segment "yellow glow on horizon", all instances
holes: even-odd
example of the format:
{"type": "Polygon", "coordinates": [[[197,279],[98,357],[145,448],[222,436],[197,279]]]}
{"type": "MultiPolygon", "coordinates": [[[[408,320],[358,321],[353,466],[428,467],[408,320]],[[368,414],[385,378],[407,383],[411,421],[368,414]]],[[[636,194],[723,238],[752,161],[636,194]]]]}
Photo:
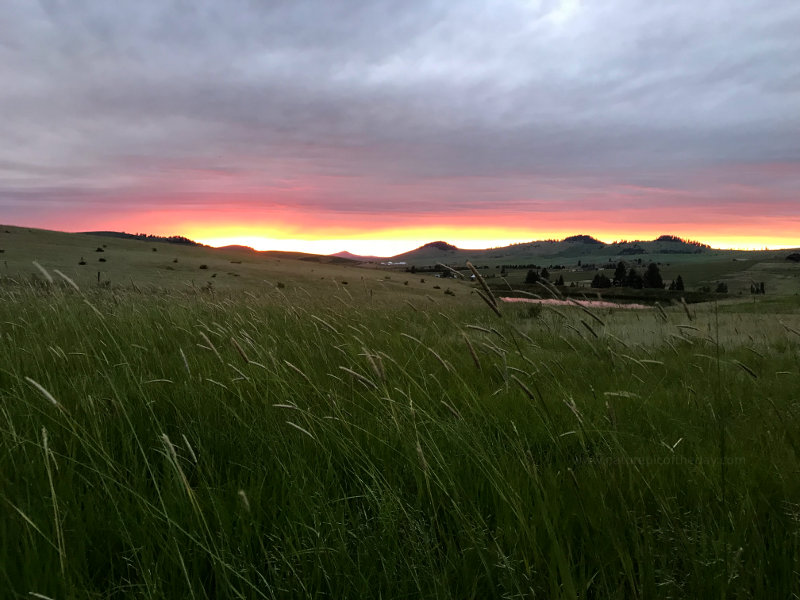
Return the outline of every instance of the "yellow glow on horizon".
{"type": "Polygon", "coordinates": [[[389,257],[415,249],[427,243],[440,240],[464,249],[481,249],[506,246],[511,244],[532,241],[531,232],[498,227],[460,227],[454,231],[452,227],[424,227],[359,231],[336,231],[332,232],[309,230],[307,235],[299,236],[296,228],[289,232],[274,228],[251,228],[239,226],[221,226],[217,227],[190,227],[186,229],[188,238],[215,247],[234,245],[248,246],[258,250],[273,250],[303,252],[318,254],[330,254],[345,251],[358,255],[389,257]]]}
{"type": "Polygon", "coordinates": [[[791,249],[800,247],[800,241],[792,241],[780,239],[738,238],[718,239],[705,240],[701,243],[707,244],[715,249],[732,250],[772,250],[791,249]]]}
{"type": "MultiPolygon", "coordinates": [[[[247,236],[224,238],[200,238],[195,241],[215,247],[234,245],[248,246],[256,250],[272,250],[300,252],[325,255],[346,251],[356,255],[383,257],[390,257],[410,251],[439,238],[395,239],[391,240],[373,239],[294,239],[247,236]]],[[[769,241],[735,238],[716,240],[696,240],[715,249],[738,250],[773,250],[799,248],[800,244],[781,240],[769,241]]],[[[461,249],[488,249],[541,240],[525,239],[461,239],[446,238],[442,240],[461,249]]],[[[635,238],[626,236],[618,237],[613,236],[606,239],[597,238],[606,243],[611,243],[624,239],[631,241],[635,238]]],[[[567,236],[553,236],[546,239],[562,239],[567,236]]]]}
{"type": "MultiPolygon", "coordinates": [[[[302,252],[317,254],[330,254],[345,251],[358,255],[389,257],[415,249],[427,243],[440,240],[464,249],[484,249],[545,240],[561,240],[569,236],[583,233],[588,229],[579,225],[569,230],[561,223],[558,231],[538,231],[528,227],[476,226],[438,226],[358,229],[356,224],[346,230],[322,230],[317,227],[310,227],[301,232],[294,228],[233,225],[218,225],[212,226],[197,224],[183,228],[187,237],[214,247],[233,245],[249,246],[257,250],[272,250],[302,252]]],[[[608,244],[622,240],[653,240],[665,233],[700,242],[717,249],[760,250],[774,250],[800,247],[800,237],[738,235],[734,232],[699,233],[690,230],[678,231],[657,231],[643,228],[636,233],[604,230],[598,233],[585,232],[608,244]]]]}
{"type": "MultiPolygon", "coordinates": [[[[297,239],[256,237],[247,236],[245,237],[215,238],[200,238],[194,240],[214,247],[233,245],[248,246],[256,250],[274,250],[300,252],[316,254],[332,254],[344,251],[357,255],[389,257],[413,250],[425,244],[440,239],[428,238],[384,240],[376,239],[297,239]]],[[[462,249],[482,249],[506,246],[531,240],[463,239],[445,239],[445,241],[462,249]]]]}

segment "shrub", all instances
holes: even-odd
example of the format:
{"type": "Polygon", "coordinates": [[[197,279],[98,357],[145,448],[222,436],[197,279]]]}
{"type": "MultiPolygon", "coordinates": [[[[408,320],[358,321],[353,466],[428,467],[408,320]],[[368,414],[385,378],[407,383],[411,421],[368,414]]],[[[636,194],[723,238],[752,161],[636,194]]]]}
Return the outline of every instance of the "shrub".
{"type": "Polygon", "coordinates": [[[670,284],[669,289],[673,291],[684,291],[684,283],[681,275],[678,275],[676,279],[670,284]]]}
{"type": "Polygon", "coordinates": [[[612,285],[612,281],[608,277],[601,273],[596,274],[591,283],[591,288],[610,288],[612,285]]]}

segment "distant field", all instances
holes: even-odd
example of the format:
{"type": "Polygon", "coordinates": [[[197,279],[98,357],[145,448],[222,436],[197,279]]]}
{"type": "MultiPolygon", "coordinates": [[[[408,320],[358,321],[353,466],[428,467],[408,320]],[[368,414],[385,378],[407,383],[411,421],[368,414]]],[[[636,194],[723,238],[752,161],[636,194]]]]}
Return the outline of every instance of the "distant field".
{"type": "Polygon", "coordinates": [[[619,598],[792,597],[800,594],[800,496],[799,459],[800,307],[792,293],[637,311],[501,304],[499,318],[472,292],[475,284],[282,258],[216,254],[209,249],[143,245],[139,242],[0,230],[7,270],[0,279],[0,356],[0,596],[12,598],[313,598],[619,598]],[[96,284],[97,257],[105,256],[109,285],[96,284]]]}
{"type": "MultiPolygon", "coordinates": [[[[635,257],[642,260],[642,264],[627,262],[642,273],[650,262],[656,262],[665,281],[670,282],[680,274],[688,290],[697,290],[705,286],[713,288],[722,281],[729,287],[728,297],[749,296],[751,284],[764,282],[767,292],[783,295],[800,293],[800,264],[785,260],[785,252],[759,252],[745,253],[746,258],[733,259],[730,255],[643,256],[635,257]]],[[[611,277],[614,270],[594,268],[587,270],[580,269],[574,264],[567,264],[565,269],[550,270],[552,282],[561,275],[567,285],[575,284],[591,292],[591,279],[599,272],[611,277]]],[[[524,282],[528,269],[508,268],[502,277],[513,287],[518,287],[524,282]]],[[[484,270],[493,285],[499,285],[497,281],[501,276],[500,266],[484,270]]],[[[540,261],[537,265],[546,267],[553,263],[540,261]]]]}
{"type": "MultiPolygon", "coordinates": [[[[433,286],[457,288],[464,282],[449,280],[446,286],[431,273],[408,273],[409,266],[382,267],[373,264],[358,269],[358,263],[343,259],[295,253],[267,252],[261,253],[237,249],[226,250],[31,229],[0,225],[0,258],[3,262],[0,275],[20,279],[40,276],[32,261],[58,269],[83,286],[101,285],[114,287],[147,286],[175,289],[203,287],[220,290],[246,289],[289,283],[334,289],[342,282],[395,287],[403,285],[400,295],[441,294],[433,286]]],[[[710,251],[700,254],[653,254],[621,257],[643,272],[649,262],[658,262],[665,282],[681,275],[689,291],[723,282],[729,286],[729,297],[749,295],[751,283],[764,282],[769,293],[783,295],[800,293],[800,264],[785,260],[790,251],[761,251],[749,252],[710,251]]],[[[580,254],[580,249],[573,249],[571,256],[549,257],[524,254],[522,249],[512,247],[507,256],[493,257],[491,252],[471,258],[493,285],[499,285],[502,264],[533,263],[543,267],[562,264],[566,269],[552,271],[552,280],[562,275],[567,286],[573,283],[590,291],[590,283],[595,273],[611,271],[582,270],[578,264],[602,264],[622,258],[613,255],[580,254]]],[[[463,268],[470,251],[442,252],[428,248],[416,254],[415,266],[442,263],[463,268]]],[[[525,279],[527,268],[508,268],[503,277],[509,286],[518,287],[525,279]]]]}
{"type": "Polygon", "coordinates": [[[391,302],[422,298],[426,295],[442,296],[447,287],[469,292],[469,288],[457,281],[442,282],[411,274],[356,268],[357,263],[324,257],[294,253],[261,253],[238,250],[227,251],[208,248],[21,228],[0,225],[0,278],[6,277],[20,283],[43,278],[34,261],[47,268],[59,270],[83,288],[159,290],[247,291],[257,293],[285,286],[302,289],[324,297],[337,293],[364,296],[374,295],[378,290],[390,290],[385,299],[391,302]]]}

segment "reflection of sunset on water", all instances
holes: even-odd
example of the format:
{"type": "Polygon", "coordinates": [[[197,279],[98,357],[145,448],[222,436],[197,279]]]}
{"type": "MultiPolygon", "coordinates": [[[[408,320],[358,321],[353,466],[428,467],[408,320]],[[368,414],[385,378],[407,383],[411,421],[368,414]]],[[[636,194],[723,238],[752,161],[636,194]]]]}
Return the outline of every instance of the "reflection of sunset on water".
{"type": "Polygon", "coordinates": [[[527,303],[548,306],[578,306],[586,308],[609,309],[651,309],[652,307],[636,303],[615,303],[606,301],[594,300],[572,300],[548,299],[525,298],[509,297],[501,297],[500,300],[510,303],[527,303]]]}

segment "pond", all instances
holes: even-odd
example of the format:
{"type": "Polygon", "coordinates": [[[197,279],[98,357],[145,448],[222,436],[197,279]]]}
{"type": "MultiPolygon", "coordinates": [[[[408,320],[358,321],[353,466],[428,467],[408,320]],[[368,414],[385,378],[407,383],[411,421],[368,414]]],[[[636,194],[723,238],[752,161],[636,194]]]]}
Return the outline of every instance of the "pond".
{"type": "Polygon", "coordinates": [[[573,306],[578,305],[587,308],[602,308],[625,309],[647,309],[652,307],[641,304],[633,303],[627,303],[623,304],[597,300],[571,300],[549,299],[519,298],[520,297],[501,297],[500,300],[511,303],[529,303],[550,306],[573,306]]]}

